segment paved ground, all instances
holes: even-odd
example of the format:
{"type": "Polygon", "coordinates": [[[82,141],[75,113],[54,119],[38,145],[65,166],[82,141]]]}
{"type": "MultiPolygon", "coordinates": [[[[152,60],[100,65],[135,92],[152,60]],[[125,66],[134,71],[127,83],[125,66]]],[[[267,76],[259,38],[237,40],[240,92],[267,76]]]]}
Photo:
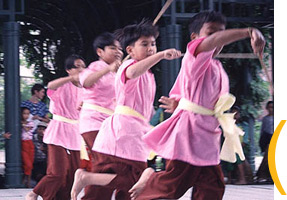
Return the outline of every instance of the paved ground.
{"type": "MultiPolygon", "coordinates": [[[[227,185],[223,200],[273,200],[274,198],[274,186],[272,185],[246,185],[242,186],[234,185],[227,185]]],[[[0,200],[23,200],[25,196],[32,189],[0,189],[0,200]]],[[[3,151],[0,151],[0,174],[4,174],[4,169],[5,155],[3,151]]],[[[191,198],[191,190],[190,190],[186,192],[186,194],[179,200],[190,200],[191,198]]],[[[261,158],[257,158],[256,161],[256,165],[258,168],[259,163],[261,162],[261,158]]],[[[42,197],[37,199],[42,200],[42,197]]],[[[83,192],[80,194],[83,195],[83,192]]]]}
{"type": "MultiPolygon", "coordinates": [[[[225,194],[223,200],[272,200],[274,199],[273,194],[274,186],[272,185],[249,185],[239,186],[231,185],[227,185],[225,194]]],[[[1,189],[0,192],[0,199],[3,200],[23,200],[25,196],[32,189],[1,189]]],[[[190,200],[191,198],[191,190],[190,190],[186,192],[186,194],[179,200],[190,200]]],[[[42,197],[37,199],[42,200],[42,197]]]]}

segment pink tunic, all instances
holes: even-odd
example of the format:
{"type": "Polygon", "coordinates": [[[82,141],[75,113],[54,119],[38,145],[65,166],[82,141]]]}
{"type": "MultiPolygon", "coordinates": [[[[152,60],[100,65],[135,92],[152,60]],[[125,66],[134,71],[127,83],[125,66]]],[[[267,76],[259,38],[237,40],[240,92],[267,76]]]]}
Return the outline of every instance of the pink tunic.
{"type": "Polygon", "coordinates": [[[117,105],[123,105],[128,106],[143,115],[147,120],[145,121],[136,117],[119,114],[114,114],[105,120],[94,143],[93,150],[98,152],[116,156],[127,159],[146,162],[149,152],[149,150],[142,140],[142,136],[152,128],[148,122],[151,118],[155,93],[155,82],[153,74],[148,71],[142,75],[134,79],[127,80],[125,74],[125,70],[135,62],[134,60],[128,60],[121,65],[116,76],[115,89],[116,93],[117,105]]]}
{"type": "MultiPolygon", "coordinates": [[[[83,89],[83,102],[96,105],[113,110],[114,110],[115,106],[115,90],[114,86],[115,80],[115,73],[110,72],[100,78],[92,87],[83,89]]],[[[81,134],[92,131],[99,130],[102,123],[109,115],[101,113],[91,109],[82,108],[80,114],[80,121],[79,125],[81,134]]],[[[103,61],[95,61],[88,66],[88,68],[83,71],[80,75],[80,82],[82,85],[87,77],[94,72],[102,70],[109,65],[103,61]]]]}
{"type": "MultiPolygon", "coordinates": [[[[205,116],[187,111],[177,109],[171,117],[153,129],[144,136],[144,141],[158,154],[165,158],[175,160],[180,160],[198,166],[202,166],[215,165],[219,164],[220,141],[221,133],[218,120],[212,116],[205,116]]],[[[213,110],[214,106],[218,99],[223,94],[228,93],[229,89],[229,83],[228,78],[220,62],[212,58],[214,51],[203,52],[194,57],[195,48],[205,39],[202,38],[192,41],[188,44],[186,53],[182,61],[182,67],[177,79],[169,95],[179,100],[183,97],[206,108],[213,110]]]]}
{"type": "MultiPolygon", "coordinates": [[[[79,101],[81,94],[82,89],[75,86],[70,82],[69,82],[55,90],[48,89],[47,94],[50,99],[50,113],[61,116],[70,119],[74,120],[78,120],[79,116],[79,111],[76,109],[79,105],[79,101]]],[[[44,136],[43,141],[48,144],[58,145],[70,150],[80,150],[81,146],[81,136],[79,133],[79,128],[78,124],[72,124],[60,121],[55,120],[51,120],[45,132],[44,136]]]]}
{"type": "Polygon", "coordinates": [[[34,123],[33,121],[29,121],[29,122],[26,123],[28,124],[22,124],[23,128],[22,126],[22,132],[21,136],[22,140],[32,140],[33,138],[33,131],[34,123]],[[29,129],[31,130],[27,131],[24,129],[24,126],[27,127],[31,128],[29,129]]]}

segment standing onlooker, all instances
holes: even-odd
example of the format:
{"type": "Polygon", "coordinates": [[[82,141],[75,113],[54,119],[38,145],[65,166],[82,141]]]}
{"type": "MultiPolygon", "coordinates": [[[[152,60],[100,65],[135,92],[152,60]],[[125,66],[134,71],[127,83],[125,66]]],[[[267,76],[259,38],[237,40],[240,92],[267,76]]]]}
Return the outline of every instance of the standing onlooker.
{"type": "Polygon", "coordinates": [[[268,114],[262,119],[261,134],[259,143],[262,153],[264,153],[264,156],[262,161],[256,174],[257,178],[257,181],[261,183],[264,182],[271,182],[272,184],[272,179],[269,171],[268,162],[268,147],[274,131],[274,102],[272,101],[268,101],[266,105],[266,108],[268,112],[268,114]]]}
{"type": "MultiPolygon", "coordinates": [[[[24,174],[23,179],[23,184],[27,187],[31,187],[30,183],[33,166],[34,158],[34,145],[32,140],[33,136],[33,131],[32,133],[33,126],[33,122],[28,120],[30,113],[30,112],[29,108],[25,107],[21,107],[21,146],[22,166],[24,174]]],[[[10,139],[10,138],[12,134],[9,132],[3,134],[4,139],[10,139]]]]}
{"type": "Polygon", "coordinates": [[[29,120],[33,120],[34,122],[34,128],[33,130],[34,132],[37,127],[38,123],[41,121],[48,123],[49,121],[48,115],[49,111],[45,103],[41,101],[44,98],[45,94],[45,89],[43,85],[39,84],[35,84],[31,89],[31,98],[28,100],[26,100],[21,103],[21,107],[25,107],[29,108],[31,114],[29,120]]]}
{"type": "Polygon", "coordinates": [[[268,112],[268,113],[262,120],[262,122],[261,131],[259,144],[262,152],[265,152],[269,144],[274,131],[274,105],[273,101],[268,101],[266,105],[266,109],[268,112]]]}
{"type": "Polygon", "coordinates": [[[39,182],[40,181],[42,177],[46,175],[47,163],[47,146],[43,141],[44,132],[47,127],[47,123],[43,122],[40,122],[37,127],[36,131],[34,132],[33,141],[35,148],[34,164],[33,165],[32,178],[37,182],[39,182]]]}

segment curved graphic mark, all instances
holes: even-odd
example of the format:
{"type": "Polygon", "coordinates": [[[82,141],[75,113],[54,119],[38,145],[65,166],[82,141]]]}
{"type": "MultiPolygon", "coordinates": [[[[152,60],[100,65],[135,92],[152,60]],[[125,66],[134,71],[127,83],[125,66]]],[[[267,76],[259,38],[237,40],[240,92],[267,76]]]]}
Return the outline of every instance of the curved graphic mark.
{"type": "Polygon", "coordinates": [[[286,193],[283,188],[281,184],[276,170],[275,157],[275,152],[278,138],[281,131],[283,127],[286,122],[286,120],[281,120],[281,121],[274,132],[270,142],[268,153],[268,162],[270,173],[274,182],[274,183],[281,195],[286,195],[286,193]]]}

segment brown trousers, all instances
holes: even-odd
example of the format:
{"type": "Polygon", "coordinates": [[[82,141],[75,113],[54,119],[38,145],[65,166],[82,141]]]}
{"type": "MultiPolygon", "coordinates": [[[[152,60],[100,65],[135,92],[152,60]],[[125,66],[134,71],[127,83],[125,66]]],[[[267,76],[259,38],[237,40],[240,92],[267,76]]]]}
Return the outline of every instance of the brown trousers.
{"type": "Polygon", "coordinates": [[[53,145],[48,143],[48,165],[46,174],[36,186],[33,191],[35,193],[41,196],[45,200],[70,200],[70,194],[72,186],[74,179],[74,175],[75,171],[79,168],[80,164],[80,151],[68,150],[60,146],[53,145]]]}
{"type": "MultiPolygon", "coordinates": [[[[110,200],[112,196],[113,192],[113,189],[95,186],[94,185],[90,185],[85,187],[85,194],[82,198],[82,200],[110,200]]],[[[90,131],[92,132],[87,132],[82,134],[82,136],[84,139],[89,150],[91,161],[91,172],[96,172],[96,166],[95,162],[96,156],[94,151],[92,151],[92,148],[95,140],[98,133],[98,131],[90,131]]]]}
{"type": "Polygon", "coordinates": [[[144,162],[129,160],[106,154],[95,152],[96,158],[96,172],[99,173],[109,173],[118,175],[104,188],[110,188],[114,190],[115,189],[117,190],[116,197],[117,200],[130,200],[130,195],[127,191],[137,182],[145,168],[147,167],[147,164],[144,162]]]}
{"type": "Polygon", "coordinates": [[[147,183],[143,191],[137,199],[138,200],[165,199],[177,199],[184,195],[189,188],[193,187],[192,198],[194,200],[222,200],[225,188],[222,171],[220,165],[212,166],[194,166],[184,162],[176,160],[167,160],[166,171],[157,172],[152,174],[147,183]]]}

